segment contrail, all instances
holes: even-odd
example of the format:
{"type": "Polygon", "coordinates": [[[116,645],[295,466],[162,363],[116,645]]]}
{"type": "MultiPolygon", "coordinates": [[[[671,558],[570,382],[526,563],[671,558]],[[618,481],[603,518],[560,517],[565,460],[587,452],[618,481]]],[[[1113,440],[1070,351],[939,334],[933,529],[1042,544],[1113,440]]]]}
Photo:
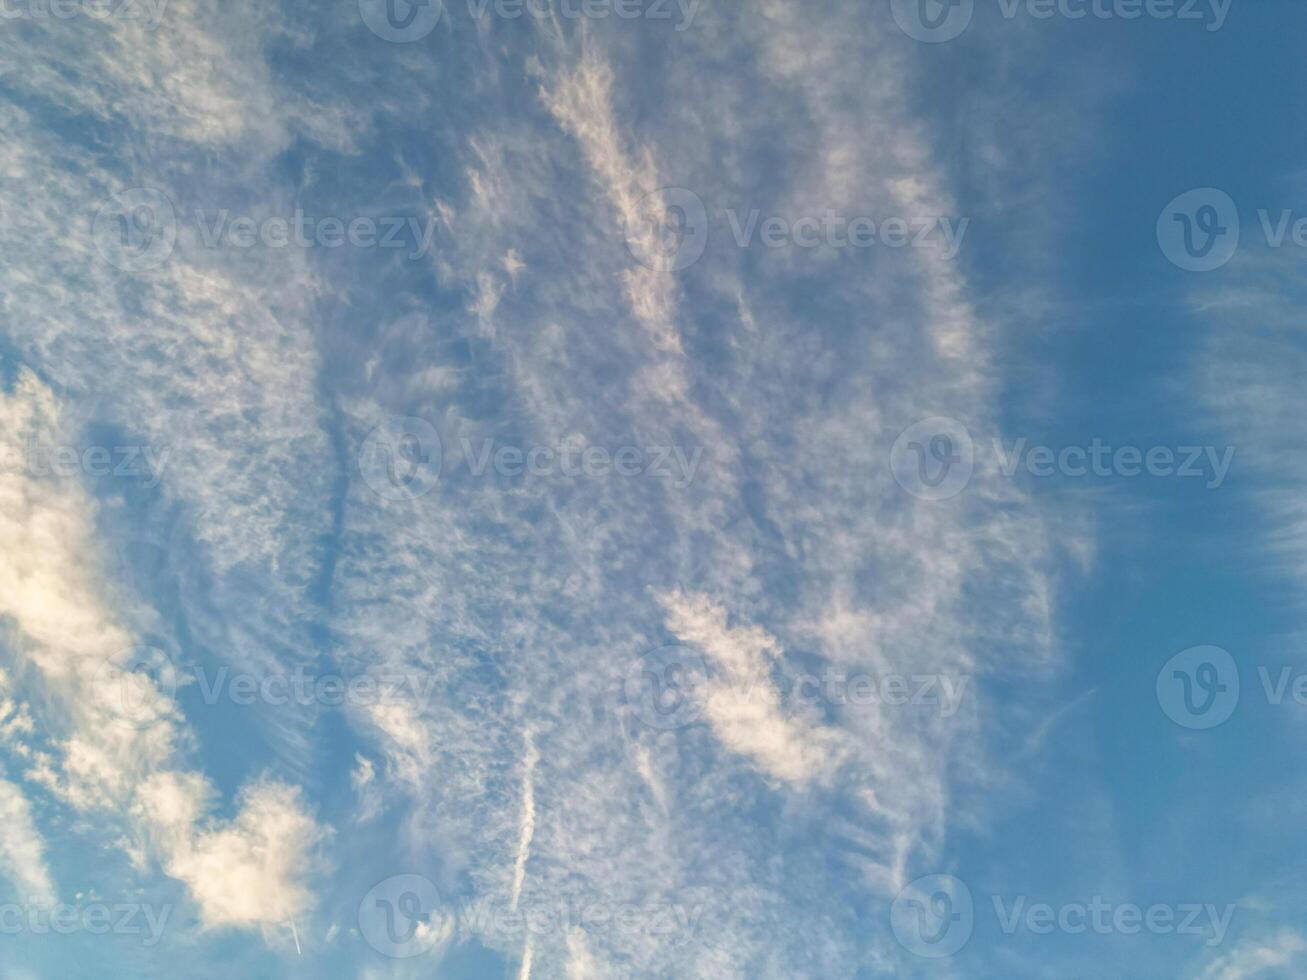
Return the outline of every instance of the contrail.
{"type": "MultiPolygon", "coordinates": [[[[534,771],[539,758],[535,744],[532,730],[528,728],[525,734],[526,748],[522,781],[522,812],[520,824],[520,833],[512,888],[511,905],[513,912],[517,910],[524,881],[526,865],[535,828],[534,783],[534,771]]],[[[518,980],[530,980],[533,953],[531,937],[528,932],[518,980]]]]}
{"type": "Polygon", "coordinates": [[[518,980],[529,980],[531,972],[532,962],[532,947],[529,935],[527,941],[525,948],[518,980]]]}
{"type": "Polygon", "coordinates": [[[520,832],[512,890],[511,907],[513,911],[517,910],[525,874],[526,864],[535,827],[534,784],[534,770],[539,759],[532,730],[528,729],[525,735],[526,749],[522,785],[522,812],[520,824],[520,832]]]}

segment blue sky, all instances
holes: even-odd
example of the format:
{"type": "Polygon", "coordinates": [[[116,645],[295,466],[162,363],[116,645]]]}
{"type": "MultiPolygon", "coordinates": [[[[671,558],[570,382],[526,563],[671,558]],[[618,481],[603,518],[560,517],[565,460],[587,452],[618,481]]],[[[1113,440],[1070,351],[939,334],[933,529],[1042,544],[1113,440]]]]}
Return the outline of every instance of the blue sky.
{"type": "Polygon", "coordinates": [[[0,976],[50,977],[934,977],[1291,978],[1307,976],[1304,725],[1303,346],[1296,309],[1307,246],[1299,10],[1279,0],[832,0],[297,2],[10,0],[0,11],[0,869],[0,976]]]}

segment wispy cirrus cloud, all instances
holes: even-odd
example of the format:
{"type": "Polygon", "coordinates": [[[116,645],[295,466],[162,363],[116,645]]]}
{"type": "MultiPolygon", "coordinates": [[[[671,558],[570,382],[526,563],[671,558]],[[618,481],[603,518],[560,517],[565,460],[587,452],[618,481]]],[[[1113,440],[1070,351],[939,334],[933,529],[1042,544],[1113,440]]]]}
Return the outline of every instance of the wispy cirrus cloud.
{"type": "Polygon", "coordinates": [[[3,828],[0,832],[0,869],[23,898],[47,902],[53,901],[55,889],[46,861],[46,845],[35,826],[30,803],[19,787],[5,780],[0,780],[0,818],[3,828]]]}
{"type": "Polygon", "coordinates": [[[706,597],[672,593],[658,597],[667,613],[667,629],[683,643],[706,652],[721,673],[721,680],[707,680],[700,695],[707,720],[726,748],[754,759],[764,771],[781,780],[799,783],[826,775],[834,763],[837,749],[835,733],[811,718],[785,714],[775,706],[780,696],[770,679],[775,659],[780,653],[776,640],[764,631],[744,625],[728,626],[726,611],[706,597]]]}
{"type": "Polygon", "coordinates": [[[1299,310],[1306,270],[1295,252],[1265,250],[1239,256],[1218,283],[1195,283],[1188,296],[1192,312],[1211,329],[1189,368],[1213,420],[1238,449],[1240,463],[1258,475],[1258,483],[1251,491],[1270,521],[1261,545],[1300,578],[1307,577],[1307,512],[1299,489],[1307,472],[1296,451],[1301,442],[1303,398],[1298,380],[1307,362],[1307,350],[1302,343],[1299,310]]]}
{"type": "MultiPolygon", "coordinates": [[[[574,892],[621,900],[705,901],[700,940],[682,947],[614,930],[532,937],[532,971],[641,970],[729,976],[893,960],[893,950],[861,951],[830,918],[878,902],[946,841],[958,796],[1003,768],[980,747],[1005,728],[985,696],[952,719],[871,710],[818,720],[770,711],[746,719],[722,706],[718,727],[662,735],[642,729],[621,707],[622,680],[646,651],[681,638],[728,655],[744,630],[748,664],[785,677],[802,663],[878,675],[914,672],[1032,678],[1051,665],[1051,549],[1040,515],[1011,485],[979,478],[958,506],[925,507],[899,492],[887,470],[888,448],[906,425],[935,413],[966,418],[978,438],[996,429],[990,326],[973,312],[962,270],[919,255],[846,256],[722,247],[724,208],[755,203],[784,213],[950,211],[946,182],[905,96],[912,61],[852,14],[823,23],[777,4],[746,11],[705,11],[652,92],[628,84],[636,53],[614,24],[529,48],[529,57],[494,47],[496,99],[529,99],[446,146],[465,178],[439,196],[448,234],[433,269],[440,298],[460,314],[413,308],[380,321],[366,383],[344,407],[352,447],[386,415],[423,415],[441,432],[445,464],[436,487],[414,501],[382,502],[355,478],[344,514],[336,627],[349,643],[438,678],[441,703],[357,719],[378,742],[379,772],[414,854],[452,894],[518,896],[522,908],[574,892]],[[641,443],[703,448],[703,465],[691,486],[675,489],[652,480],[470,479],[460,448],[494,436],[518,445],[641,443]],[[623,238],[641,197],[665,184],[693,189],[719,224],[701,260],[677,276],[647,268],[623,238]],[[849,894],[825,896],[815,881],[772,882],[764,855],[783,832],[848,864],[849,894]],[[524,732],[534,743],[531,847],[521,859],[524,732]],[[761,174],[742,165],[767,147],[779,158],[761,174]],[[418,353],[446,352],[437,374],[418,353]]],[[[524,946],[487,934],[482,940],[520,961],[524,946]]]]}
{"type": "MultiPolygon", "coordinates": [[[[223,12],[175,0],[158,35],[77,33],[34,54],[9,46],[62,121],[85,115],[113,132],[114,158],[71,140],[35,108],[8,109],[3,165],[25,188],[1,229],[17,287],[4,295],[8,341],[80,417],[107,420],[174,451],[157,499],[95,513],[77,496],[51,498],[79,544],[56,551],[66,610],[24,602],[31,657],[59,666],[58,627],[74,622],[89,659],[153,626],[177,629],[205,654],[268,670],[344,655],[431,680],[437,699],[345,708],[349,763],[321,772],[316,711],[267,713],[280,765],[314,782],[350,781],[352,807],[336,825],[397,828],[380,848],[361,832],[336,840],[346,883],[384,868],[428,874],[451,902],[490,897],[516,909],[542,909],[564,896],[641,907],[664,902],[703,910],[687,942],[646,930],[555,928],[526,942],[488,929],[474,937],[531,975],[830,976],[894,961],[859,922],[970,813],[960,799],[1003,767],[984,747],[1005,726],[984,694],[952,718],[882,710],[799,712],[717,698],[709,726],[668,733],[642,729],[621,698],[624,678],[647,650],[675,640],[699,646],[730,679],[757,672],[775,683],[803,669],[1025,678],[1051,665],[1049,543],[1038,512],[1009,485],[978,479],[958,503],[930,507],[902,495],[888,471],[888,449],[902,428],[930,414],[965,418],[979,439],[995,429],[993,327],[975,314],[963,268],[918,250],[867,255],[726,247],[725,208],[792,214],[946,214],[955,208],[928,132],[912,115],[912,55],[859,10],[813,12],[777,2],[703,11],[673,47],[621,23],[467,22],[453,5],[426,50],[353,37],[355,12],[223,12]],[[290,250],[241,253],[205,248],[190,214],[234,200],[255,215],[286,213],[307,197],[344,211],[400,200],[438,220],[434,252],[401,270],[290,250]],[[703,461],[685,487],[652,478],[476,477],[458,463],[463,446],[491,439],[524,446],[672,446],[703,461]],[[121,276],[66,222],[134,183],[160,187],[183,215],[173,256],[159,267],[121,276]],[[446,465],[432,492],[413,500],[381,500],[361,477],[357,449],[385,418],[418,415],[440,430],[446,465]],[[677,275],[645,266],[627,240],[646,194],[678,184],[704,200],[714,229],[702,260],[677,275]],[[68,556],[101,539],[130,548],[139,532],[170,540],[161,573],[130,578],[117,596],[68,556]],[[68,56],[102,68],[97,85],[57,76],[68,56]],[[778,840],[795,847],[787,875],[775,867],[778,840]],[[814,868],[846,869],[835,888],[814,868]],[[474,65],[475,86],[447,83],[474,65]],[[655,49],[668,70],[646,70],[655,49]]],[[[36,771],[70,805],[126,812],[146,854],[185,882],[208,924],[254,927],[306,909],[310,853],[323,832],[302,796],[278,782],[254,781],[219,821],[216,782],[180,762],[200,737],[165,698],[157,731],[94,741],[79,723],[36,771]]],[[[362,896],[330,894],[340,944],[362,896]]]]}
{"type": "MultiPolygon", "coordinates": [[[[1307,943],[1300,934],[1292,930],[1286,929],[1276,934],[1257,939],[1253,938],[1241,939],[1236,948],[1218,958],[1205,969],[1201,975],[1202,980],[1245,980],[1264,975],[1270,970],[1282,970],[1292,966],[1307,948],[1307,943]]],[[[1302,973],[1284,974],[1298,976],[1302,973]]]]}
{"type": "MultiPolygon", "coordinates": [[[[144,612],[107,584],[101,547],[95,532],[95,504],[80,486],[36,476],[20,465],[0,471],[0,614],[12,627],[9,654],[40,682],[41,726],[9,731],[10,737],[27,743],[25,776],[75,811],[102,816],[123,831],[123,844],[143,872],[153,860],[188,886],[205,926],[267,927],[309,911],[313,898],[303,882],[322,832],[293,789],[268,782],[247,787],[235,819],[225,824],[212,815],[216,792],[206,777],[183,766],[193,740],[168,689],[176,683],[170,665],[159,665],[155,675],[135,672],[131,649],[137,638],[131,615],[144,612]]],[[[8,459],[21,458],[20,448],[32,439],[56,441],[61,429],[60,408],[52,392],[24,370],[10,392],[0,397],[0,439],[8,459]]],[[[21,878],[50,892],[24,800],[6,784],[5,802],[14,835],[7,860],[21,878]]]]}

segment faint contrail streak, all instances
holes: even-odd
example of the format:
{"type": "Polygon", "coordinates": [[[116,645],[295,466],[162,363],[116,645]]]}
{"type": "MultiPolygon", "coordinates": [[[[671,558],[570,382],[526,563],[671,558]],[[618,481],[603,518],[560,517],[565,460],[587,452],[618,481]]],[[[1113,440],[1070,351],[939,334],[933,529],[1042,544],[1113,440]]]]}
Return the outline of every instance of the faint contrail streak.
{"type": "Polygon", "coordinates": [[[534,742],[533,733],[529,728],[525,735],[526,748],[522,784],[522,812],[520,824],[520,832],[512,890],[511,907],[513,911],[517,910],[525,874],[526,864],[535,828],[534,783],[534,771],[539,758],[534,742]]]}

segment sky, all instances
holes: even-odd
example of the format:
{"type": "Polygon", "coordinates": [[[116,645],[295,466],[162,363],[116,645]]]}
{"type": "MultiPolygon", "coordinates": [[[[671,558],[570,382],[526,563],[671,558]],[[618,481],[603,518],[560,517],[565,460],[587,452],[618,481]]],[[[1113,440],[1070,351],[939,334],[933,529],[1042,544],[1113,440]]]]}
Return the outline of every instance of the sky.
{"type": "Polygon", "coordinates": [[[274,0],[0,0],[0,978],[989,978],[1307,978],[1307,765],[1298,749],[1307,730],[1306,346],[1294,303],[1307,297],[1304,12],[1287,0],[274,0]]]}

